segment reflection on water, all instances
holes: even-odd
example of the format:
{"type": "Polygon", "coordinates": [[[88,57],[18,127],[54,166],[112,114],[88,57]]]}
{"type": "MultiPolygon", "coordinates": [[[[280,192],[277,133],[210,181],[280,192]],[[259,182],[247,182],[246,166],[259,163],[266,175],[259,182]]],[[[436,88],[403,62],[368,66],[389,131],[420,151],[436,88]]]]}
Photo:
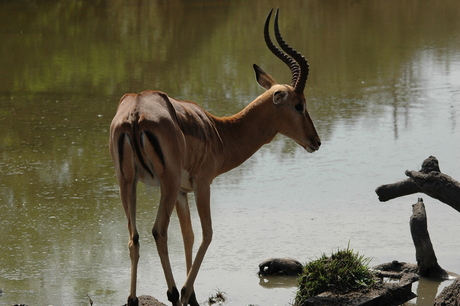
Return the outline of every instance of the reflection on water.
{"type": "Polygon", "coordinates": [[[296,277],[288,276],[259,276],[259,284],[261,287],[268,288],[289,288],[296,287],[297,285],[297,279],[296,277]]]}
{"type": "Polygon", "coordinates": [[[430,306],[434,305],[433,304],[437,294],[441,291],[440,287],[442,288],[451,284],[453,281],[446,281],[430,279],[425,278],[421,278],[418,282],[413,285],[413,291],[418,295],[416,303],[412,302],[408,302],[404,305],[430,306]]]}
{"type": "MultiPolygon", "coordinates": [[[[0,199],[1,223],[0,304],[26,303],[32,305],[88,304],[88,296],[99,305],[120,305],[128,294],[129,263],[126,222],[120,202],[113,169],[108,152],[108,128],[119,98],[125,93],[157,88],[177,98],[194,100],[218,116],[234,114],[261,93],[252,73],[252,63],[259,64],[281,82],[290,81],[289,70],[264,47],[261,27],[270,8],[280,4],[270,1],[167,1],[132,1],[84,2],[40,1],[0,2],[0,122],[0,199]]],[[[292,257],[304,262],[349,244],[376,264],[393,260],[416,261],[408,226],[412,206],[418,195],[379,204],[373,191],[378,185],[404,179],[405,169],[418,170],[423,159],[431,155],[438,157],[442,171],[456,178],[460,177],[459,109],[460,89],[460,4],[456,1],[339,1],[296,1],[281,4],[280,27],[287,40],[310,59],[310,72],[306,90],[309,110],[324,144],[319,152],[309,155],[291,141],[279,136],[242,166],[214,181],[212,199],[214,238],[194,287],[201,301],[219,289],[227,293],[230,304],[286,305],[294,298],[295,284],[277,285],[257,279],[257,264],[269,257],[292,257]]],[[[140,187],[138,215],[141,244],[139,294],[151,294],[166,302],[166,286],[150,232],[158,201],[158,192],[140,187]]],[[[450,207],[425,197],[430,233],[441,267],[459,272],[458,255],[459,241],[455,234],[460,218],[450,207]]],[[[183,250],[177,220],[173,218],[170,232],[171,260],[178,283],[184,280],[183,250]]],[[[445,285],[421,281],[416,290],[420,297],[414,303],[421,305],[445,285]]],[[[194,228],[199,226],[193,203],[194,228]]]]}

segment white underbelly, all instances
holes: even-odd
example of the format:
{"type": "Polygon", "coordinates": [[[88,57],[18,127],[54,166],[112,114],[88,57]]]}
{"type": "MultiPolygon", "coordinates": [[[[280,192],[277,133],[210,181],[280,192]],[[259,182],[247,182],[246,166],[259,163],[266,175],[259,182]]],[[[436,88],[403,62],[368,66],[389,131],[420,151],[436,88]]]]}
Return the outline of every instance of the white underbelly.
{"type": "Polygon", "coordinates": [[[185,192],[192,192],[193,190],[192,180],[188,172],[184,170],[182,170],[181,181],[181,190],[185,192]]]}

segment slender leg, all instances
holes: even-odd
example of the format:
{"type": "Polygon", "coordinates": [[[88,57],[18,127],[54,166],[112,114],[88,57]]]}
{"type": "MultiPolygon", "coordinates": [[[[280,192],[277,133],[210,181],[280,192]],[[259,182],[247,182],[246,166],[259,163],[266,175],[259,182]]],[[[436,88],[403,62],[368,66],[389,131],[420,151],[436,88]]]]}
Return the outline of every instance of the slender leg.
{"type": "Polygon", "coordinates": [[[137,275],[137,269],[139,257],[139,236],[136,227],[136,219],[135,221],[136,213],[136,200],[135,183],[131,186],[129,185],[122,189],[121,190],[123,204],[128,218],[129,240],[128,246],[130,254],[131,262],[131,273],[130,290],[130,294],[128,298],[128,306],[138,306],[138,300],[136,295],[137,275]],[[131,192],[126,192],[130,189],[134,191],[131,192]],[[126,202],[129,205],[125,205],[126,202]]]}
{"type": "MultiPolygon", "coordinates": [[[[119,182],[121,199],[128,222],[129,236],[129,241],[128,245],[131,259],[131,269],[130,292],[128,299],[128,306],[138,306],[138,300],[136,294],[137,270],[139,255],[139,236],[136,227],[136,196],[137,176],[133,161],[133,152],[130,143],[129,137],[125,136],[122,143],[123,147],[122,148],[118,148],[116,152],[122,152],[123,159],[122,164],[123,172],[117,166],[117,177],[119,182]]],[[[112,155],[117,157],[114,161],[120,162],[116,159],[120,158],[120,155],[112,155]]]]}
{"type": "MultiPolygon", "coordinates": [[[[181,305],[186,306],[190,302],[192,302],[191,298],[193,293],[193,285],[203,260],[208,247],[211,242],[213,233],[210,206],[210,188],[209,184],[201,184],[196,186],[195,194],[198,212],[200,219],[202,230],[202,240],[194,261],[186,279],[184,286],[181,291],[181,305]]],[[[196,302],[196,298],[192,298],[194,303],[193,305],[199,305],[196,302]]]]}
{"type": "MultiPolygon", "coordinates": [[[[191,269],[192,265],[192,255],[194,239],[194,235],[192,226],[191,221],[190,212],[188,204],[187,195],[184,191],[179,193],[178,201],[176,205],[176,209],[177,213],[180,223],[184,244],[185,255],[186,263],[186,270],[188,275],[191,269]]],[[[192,294],[189,299],[188,303],[191,305],[199,305],[196,300],[196,297],[194,293],[193,286],[192,288],[192,294]]]]}
{"type": "Polygon", "coordinates": [[[183,238],[185,254],[186,264],[186,270],[188,275],[192,265],[192,252],[194,240],[194,235],[192,227],[189,207],[188,205],[187,194],[183,192],[179,192],[178,201],[176,205],[176,209],[180,224],[183,238]]]}
{"type": "MultiPolygon", "coordinates": [[[[171,215],[175,205],[178,200],[178,197],[180,186],[179,180],[173,178],[169,179],[165,177],[160,181],[161,191],[161,197],[157,215],[152,231],[157,247],[158,252],[165,276],[168,287],[168,299],[172,304],[174,306],[179,306],[179,293],[175,284],[170,262],[168,248],[168,238],[167,233],[171,215]],[[168,182],[167,187],[165,182],[168,182]]],[[[180,178],[180,175],[174,176],[180,178]]]]}

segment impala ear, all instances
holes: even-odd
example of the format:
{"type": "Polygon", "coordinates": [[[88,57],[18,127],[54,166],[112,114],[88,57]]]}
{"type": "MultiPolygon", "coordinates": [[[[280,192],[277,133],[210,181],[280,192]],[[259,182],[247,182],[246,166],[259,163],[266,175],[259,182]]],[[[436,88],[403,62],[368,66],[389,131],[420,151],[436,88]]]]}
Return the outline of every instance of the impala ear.
{"type": "Polygon", "coordinates": [[[275,104],[279,104],[286,100],[288,96],[288,93],[286,91],[282,90],[277,90],[279,91],[275,91],[273,95],[273,103],[275,104]]]}
{"type": "Polygon", "coordinates": [[[253,67],[255,71],[256,75],[256,79],[259,85],[268,90],[269,89],[274,85],[276,84],[276,82],[271,76],[258,66],[259,65],[254,64],[253,67]]]}

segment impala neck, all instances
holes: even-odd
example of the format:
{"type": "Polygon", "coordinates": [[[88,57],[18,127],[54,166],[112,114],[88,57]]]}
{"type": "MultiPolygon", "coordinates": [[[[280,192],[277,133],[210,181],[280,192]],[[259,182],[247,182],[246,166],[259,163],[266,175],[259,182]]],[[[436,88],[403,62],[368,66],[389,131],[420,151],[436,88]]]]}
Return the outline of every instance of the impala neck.
{"type": "Polygon", "coordinates": [[[261,95],[254,101],[241,111],[233,116],[220,118],[214,117],[214,121],[223,143],[224,155],[225,156],[220,173],[228,171],[238,166],[250,157],[263,145],[270,142],[278,132],[274,126],[275,122],[274,112],[275,108],[273,103],[269,101],[266,95],[261,95]]]}

